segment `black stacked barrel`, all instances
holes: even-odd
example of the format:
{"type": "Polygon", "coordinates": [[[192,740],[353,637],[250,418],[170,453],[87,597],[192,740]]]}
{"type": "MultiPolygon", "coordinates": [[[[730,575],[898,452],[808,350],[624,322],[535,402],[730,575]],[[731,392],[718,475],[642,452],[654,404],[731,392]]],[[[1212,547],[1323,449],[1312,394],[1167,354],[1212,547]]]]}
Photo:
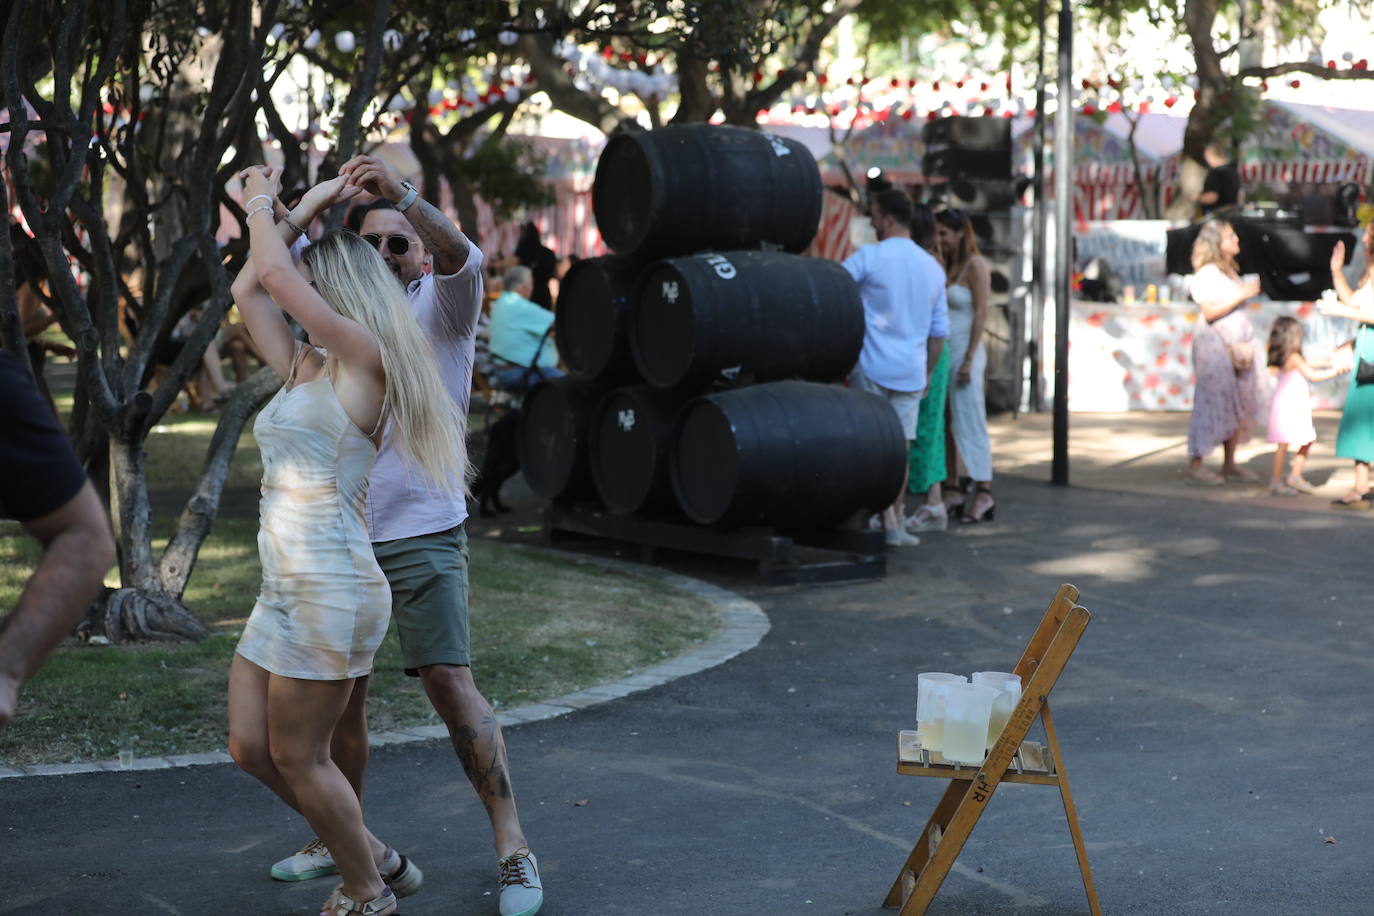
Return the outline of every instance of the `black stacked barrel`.
{"type": "Polygon", "coordinates": [[[762,525],[790,531],[832,528],[859,510],[879,511],[900,489],[906,445],[894,411],[878,397],[836,385],[856,364],[865,334],[858,286],[840,264],[797,255],[809,245],[819,222],[822,189],[816,161],[800,143],[744,128],[692,124],[618,135],[609,140],[598,164],[592,198],[599,230],[616,255],[579,261],[563,280],[556,310],[558,348],[572,377],[539,384],[526,397],[521,434],[521,462],[533,492],[551,500],[586,502],[588,478],[602,504],[613,513],[657,518],[682,516],[694,523],[721,526],[762,525]]]}

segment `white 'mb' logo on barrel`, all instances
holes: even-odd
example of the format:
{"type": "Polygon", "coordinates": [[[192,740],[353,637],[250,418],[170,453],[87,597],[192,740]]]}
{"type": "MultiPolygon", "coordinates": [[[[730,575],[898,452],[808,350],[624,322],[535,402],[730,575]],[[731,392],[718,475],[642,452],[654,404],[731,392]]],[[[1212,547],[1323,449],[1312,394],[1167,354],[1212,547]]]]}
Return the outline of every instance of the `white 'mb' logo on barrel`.
{"type": "Polygon", "coordinates": [[[635,411],[632,409],[626,409],[618,411],[618,424],[621,430],[627,432],[633,429],[636,421],[635,411]]]}
{"type": "Polygon", "coordinates": [[[706,255],[705,259],[707,263],[712,265],[715,272],[721,279],[731,279],[735,277],[737,272],[734,266],[728,259],[721,255],[706,255]]]}
{"type": "Polygon", "coordinates": [[[767,135],[776,157],[780,157],[790,155],[790,151],[786,145],[777,137],[771,135],[767,135]]]}
{"type": "Polygon", "coordinates": [[[664,281],[662,287],[662,295],[665,300],[670,303],[675,303],[679,295],[679,287],[677,281],[664,281]]]}

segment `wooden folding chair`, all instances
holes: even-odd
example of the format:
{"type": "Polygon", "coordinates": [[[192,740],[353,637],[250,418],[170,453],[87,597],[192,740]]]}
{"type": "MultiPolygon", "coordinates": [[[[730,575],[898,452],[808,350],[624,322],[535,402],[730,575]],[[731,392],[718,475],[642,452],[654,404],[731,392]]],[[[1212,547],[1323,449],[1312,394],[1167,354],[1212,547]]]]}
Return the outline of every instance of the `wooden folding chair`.
{"type": "Polygon", "coordinates": [[[897,773],[945,778],[951,780],[882,904],[888,908],[900,908],[900,916],[918,916],[925,913],[999,784],[1011,782],[1058,786],[1092,915],[1102,915],[1047,698],[1068,661],[1091,617],[1088,611],[1075,603],[1080,593],[1073,585],[1062,584],[1013,671],[1022,678],[1023,693],[1005,729],[980,766],[954,764],[935,752],[920,748],[913,731],[900,734],[897,773]],[[1048,747],[1024,739],[1037,717],[1043,721],[1048,747]]]}

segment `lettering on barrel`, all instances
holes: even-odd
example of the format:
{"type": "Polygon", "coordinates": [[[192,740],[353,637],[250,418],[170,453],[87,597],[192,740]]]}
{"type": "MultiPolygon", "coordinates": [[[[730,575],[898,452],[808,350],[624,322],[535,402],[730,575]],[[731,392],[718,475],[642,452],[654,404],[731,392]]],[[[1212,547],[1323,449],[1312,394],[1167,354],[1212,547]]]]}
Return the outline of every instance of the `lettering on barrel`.
{"type": "Polygon", "coordinates": [[[712,266],[716,274],[722,279],[728,280],[734,278],[737,274],[736,268],[728,259],[721,255],[704,255],[705,261],[712,266]]]}
{"type": "Polygon", "coordinates": [[[625,409],[618,411],[617,418],[618,425],[621,430],[627,432],[631,431],[634,427],[636,422],[636,414],[634,409],[625,409]]]}
{"type": "Polygon", "coordinates": [[[776,157],[781,157],[790,155],[790,149],[784,144],[780,138],[772,135],[766,135],[771,145],[776,157]]]}
{"type": "Polygon", "coordinates": [[[742,369],[742,365],[738,365],[722,369],[720,374],[725,378],[732,381],[738,377],[742,369]]]}
{"type": "Polygon", "coordinates": [[[671,304],[676,302],[679,296],[679,284],[675,281],[670,281],[664,280],[662,287],[662,295],[664,300],[671,304]]]}

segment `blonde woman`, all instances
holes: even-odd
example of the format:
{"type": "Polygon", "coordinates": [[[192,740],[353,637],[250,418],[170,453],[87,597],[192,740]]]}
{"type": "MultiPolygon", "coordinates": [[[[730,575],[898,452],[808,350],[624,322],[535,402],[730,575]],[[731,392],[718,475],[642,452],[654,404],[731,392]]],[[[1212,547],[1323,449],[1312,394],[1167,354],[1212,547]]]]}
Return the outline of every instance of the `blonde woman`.
{"type": "Polygon", "coordinates": [[[937,255],[946,272],[950,322],[948,343],[950,380],[948,389],[949,425],[954,453],[947,461],[946,504],[950,511],[962,508],[961,523],[993,522],[995,506],[992,490],[992,466],[984,390],[986,359],[982,338],[986,325],[991,287],[990,268],[980,253],[969,215],[960,209],[945,209],[935,213],[935,238],[937,255]],[[962,492],[957,471],[960,459],[972,483],[972,493],[962,492]]]}
{"type": "MultiPolygon", "coordinates": [[[[264,464],[259,542],[264,582],[231,664],[229,689],[230,751],[240,765],[302,813],[331,852],[342,881],[323,906],[323,916],[385,916],[396,911],[396,894],[419,888],[419,872],[366,831],[356,791],[331,759],[331,740],[358,680],[367,676],[390,617],[390,591],[371,547],[364,512],[368,481],[384,425],[417,474],[445,489],[462,480],[466,460],[460,416],[443,388],[432,348],[415,321],[405,295],[377,250],[352,232],[331,233],[306,249],[299,266],[293,264],[287,245],[307,218],[274,220],[280,172],[259,165],[244,172],[251,257],[232,290],[254,344],[286,383],[259,415],[254,425],[264,464]],[[278,307],[296,319],[310,336],[310,345],[295,340],[278,307]]],[[[312,188],[297,208],[312,215],[357,192],[341,177],[312,188]]]]}
{"type": "Polygon", "coordinates": [[[1258,278],[1240,276],[1236,261],[1240,250],[1238,237],[1230,223],[1218,219],[1204,224],[1195,240],[1191,259],[1194,273],[1189,286],[1191,296],[1200,308],[1200,320],[1194,326],[1192,348],[1195,390],[1188,435],[1189,465],[1186,478],[1190,484],[1218,485],[1228,480],[1258,482],[1259,476],[1235,463],[1236,447],[1249,439],[1263,401],[1266,350],[1255,338],[1254,329],[1244,305],[1261,292],[1258,278]],[[1223,463],[1219,474],[1203,466],[1204,458],[1218,445],[1223,445],[1223,463]]]}

